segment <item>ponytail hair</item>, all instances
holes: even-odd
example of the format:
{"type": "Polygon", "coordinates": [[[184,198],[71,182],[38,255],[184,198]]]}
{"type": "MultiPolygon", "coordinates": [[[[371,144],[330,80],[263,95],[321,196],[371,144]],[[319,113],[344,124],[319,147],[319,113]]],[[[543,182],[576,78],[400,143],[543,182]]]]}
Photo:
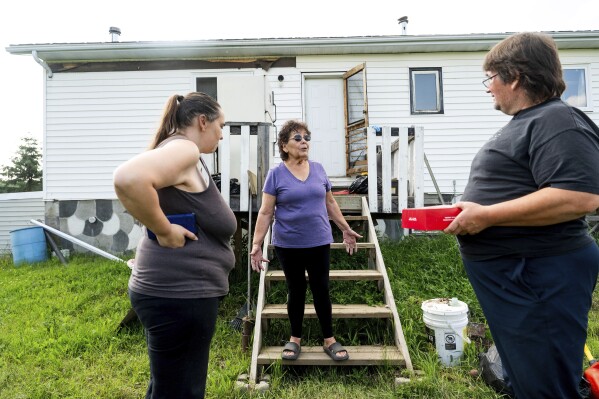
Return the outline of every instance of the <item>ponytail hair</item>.
{"type": "Polygon", "coordinates": [[[220,115],[222,111],[220,105],[210,96],[201,92],[191,92],[185,96],[179,95],[174,95],[169,98],[165,106],[160,124],[150,145],[149,149],[157,148],[161,142],[177,133],[179,131],[193,124],[194,117],[205,114],[207,121],[211,122],[217,119],[220,115]]]}

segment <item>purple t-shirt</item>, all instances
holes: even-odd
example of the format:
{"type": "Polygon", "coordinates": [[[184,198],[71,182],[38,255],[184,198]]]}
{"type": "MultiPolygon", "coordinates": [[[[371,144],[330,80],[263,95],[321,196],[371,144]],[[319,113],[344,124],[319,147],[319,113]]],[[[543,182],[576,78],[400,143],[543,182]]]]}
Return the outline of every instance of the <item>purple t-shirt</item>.
{"type": "Polygon", "coordinates": [[[310,171],[306,180],[302,181],[296,178],[287,168],[283,162],[269,170],[262,192],[276,196],[272,241],[275,246],[290,248],[309,248],[333,243],[332,231],[326,207],[326,193],[331,190],[331,184],[322,165],[316,162],[309,161],[310,171]]]}

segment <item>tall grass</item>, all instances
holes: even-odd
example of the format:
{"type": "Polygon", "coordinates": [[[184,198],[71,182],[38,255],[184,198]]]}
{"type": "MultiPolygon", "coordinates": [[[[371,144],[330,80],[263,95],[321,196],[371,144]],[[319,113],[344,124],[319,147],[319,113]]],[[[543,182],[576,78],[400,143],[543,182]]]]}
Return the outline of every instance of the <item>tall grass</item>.
{"type": "MultiPolygon", "coordinates": [[[[9,257],[0,258],[0,399],[95,398],[140,398],[144,396],[149,373],[143,329],[138,323],[118,331],[119,324],[130,308],[126,291],[129,268],[100,258],[79,255],[72,258],[66,267],[54,259],[38,264],[15,267],[9,257]]],[[[236,390],[235,379],[249,369],[250,353],[241,352],[241,334],[229,326],[246,300],[246,277],[243,271],[235,274],[230,293],[222,302],[211,352],[207,391],[207,398],[429,398],[433,399],[500,398],[479,378],[470,377],[468,371],[478,365],[478,354],[485,348],[477,342],[467,346],[462,364],[451,369],[438,364],[434,347],[426,339],[420,306],[423,300],[440,297],[456,297],[470,305],[471,321],[484,323],[484,317],[463,271],[454,238],[445,236],[410,237],[400,242],[382,242],[382,249],[412,360],[420,374],[407,384],[395,386],[395,377],[406,372],[393,367],[284,367],[277,363],[264,371],[271,376],[270,389],[264,393],[236,390]]],[[[336,334],[345,343],[389,340],[382,325],[339,321],[335,323],[336,334]]],[[[331,282],[333,295],[338,301],[379,303],[381,293],[363,286],[331,282]]],[[[594,352],[599,353],[599,323],[597,302],[594,302],[589,330],[589,345],[594,352]]],[[[288,338],[288,325],[284,320],[269,326],[268,339],[275,345],[288,338]]],[[[306,320],[307,340],[316,345],[322,342],[317,322],[306,320]]],[[[284,284],[272,288],[272,301],[284,300],[284,284]]],[[[341,256],[333,262],[349,262],[348,256],[341,256]]],[[[252,286],[257,285],[258,275],[253,275],[252,286]]],[[[353,261],[364,262],[364,258],[356,257],[353,261]]]]}

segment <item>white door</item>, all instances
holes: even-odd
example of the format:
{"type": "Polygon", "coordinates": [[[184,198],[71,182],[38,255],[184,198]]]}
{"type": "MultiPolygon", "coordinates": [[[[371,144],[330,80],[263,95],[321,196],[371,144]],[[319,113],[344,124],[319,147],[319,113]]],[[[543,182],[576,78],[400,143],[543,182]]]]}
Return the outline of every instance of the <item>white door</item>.
{"type": "Polygon", "coordinates": [[[346,175],[346,153],[343,94],[343,78],[310,78],[306,76],[305,83],[305,100],[306,122],[312,133],[312,140],[310,146],[310,159],[322,164],[329,177],[341,177],[346,175]]]}

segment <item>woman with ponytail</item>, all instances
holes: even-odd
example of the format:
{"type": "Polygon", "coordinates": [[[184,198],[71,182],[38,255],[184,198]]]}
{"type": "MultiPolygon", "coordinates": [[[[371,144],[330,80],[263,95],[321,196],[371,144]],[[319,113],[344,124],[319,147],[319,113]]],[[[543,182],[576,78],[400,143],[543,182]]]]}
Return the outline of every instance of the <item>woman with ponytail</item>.
{"type": "Polygon", "coordinates": [[[192,92],[185,96],[174,95],[169,98],[159,127],[148,149],[119,166],[114,173],[114,185],[117,196],[128,212],[154,234],[145,234],[139,243],[128,286],[131,303],[145,329],[150,363],[150,380],[145,398],[204,398],[210,345],[215,327],[218,307],[221,298],[228,293],[228,274],[234,268],[235,258],[229,241],[237,226],[235,216],[220,194],[200,155],[215,152],[222,137],[224,114],[216,101],[204,93],[192,92]],[[171,223],[174,216],[182,216],[192,221],[183,225],[171,223]]]}

